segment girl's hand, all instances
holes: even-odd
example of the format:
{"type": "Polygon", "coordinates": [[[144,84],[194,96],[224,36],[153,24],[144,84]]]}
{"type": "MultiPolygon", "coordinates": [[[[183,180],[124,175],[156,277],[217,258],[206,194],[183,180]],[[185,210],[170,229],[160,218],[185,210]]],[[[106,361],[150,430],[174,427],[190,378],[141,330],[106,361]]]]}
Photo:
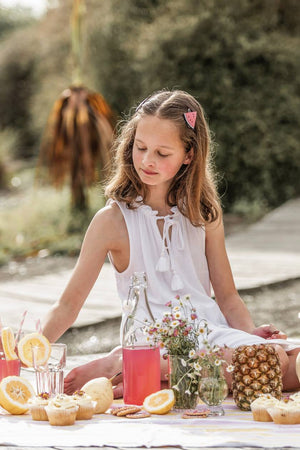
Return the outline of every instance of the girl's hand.
{"type": "Polygon", "coordinates": [[[272,339],[287,339],[287,335],[281,331],[276,328],[273,324],[265,324],[255,328],[252,332],[252,334],[262,337],[262,338],[271,340],[272,339]]]}

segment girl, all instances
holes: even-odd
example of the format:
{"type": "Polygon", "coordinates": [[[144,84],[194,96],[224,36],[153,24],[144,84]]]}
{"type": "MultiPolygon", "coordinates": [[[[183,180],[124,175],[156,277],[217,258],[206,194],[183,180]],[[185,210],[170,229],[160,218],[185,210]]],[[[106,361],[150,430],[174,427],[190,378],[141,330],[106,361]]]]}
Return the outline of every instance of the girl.
{"type": "MultiPolygon", "coordinates": [[[[190,95],[181,91],[161,91],[152,95],[139,105],[132,117],[122,128],[114,147],[116,156],[114,176],[106,188],[106,194],[109,198],[108,205],[96,214],[87,231],[78,261],[71,278],[61,298],[47,316],[43,331],[50,341],[55,341],[73,324],[108,255],[115,270],[118,292],[122,301],[126,300],[131,274],[136,271],[145,271],[149,280],[148,297],[154,317],[160,319],[165,309],[165,303],[177,295],[189,294],[200,318],[206,319],[211,330],[210,341],[219,346],[227,345],[226,358],[230,362],[233,349],[242,344],[264,343],[265,339],[282,338],[274,341],[281,362],[284,388],[289,390],[300,386],[295,371],[295,359],[300,349],[284,350],[285,336],[272,325],[267,325],[256,328],[245,305],[236,290],[225,248],[222,214],[211,171],[211,142],[209,129],[201,105],[190,95]],[[211,298],[210,287],[212,283],[216,301],[211,298]]],[[[73,369],[65,379],[65,392],[72,393],[90,379],[101,376],[111,377],[121,369],[121,351],[118,347],[107,356],[73,369]]],[[[114,396],[122,395],[122,384],[118,385],[114,396]]]]}

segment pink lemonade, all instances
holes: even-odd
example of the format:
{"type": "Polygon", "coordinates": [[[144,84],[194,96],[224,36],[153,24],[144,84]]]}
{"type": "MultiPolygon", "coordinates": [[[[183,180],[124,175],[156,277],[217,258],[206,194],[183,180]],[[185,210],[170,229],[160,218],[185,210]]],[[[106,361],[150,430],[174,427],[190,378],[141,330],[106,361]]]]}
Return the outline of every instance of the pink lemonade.
{"type": "Polygon", "coordinates": [[[8,376],[19,376],[20,374],[20,360],[18,359],[12,360],[0,359],[0,381],[4,378],[8,376]]]}
{"type": "Polygon", "coordinates": [[[134,347],[136,348],[125,347],[123,350],[123,385],[124,391],[123,395],[125,404],[142,405],[145,397],[160,390],[160,354],[158,346],[154,348],[144,347],[134,347]]]}

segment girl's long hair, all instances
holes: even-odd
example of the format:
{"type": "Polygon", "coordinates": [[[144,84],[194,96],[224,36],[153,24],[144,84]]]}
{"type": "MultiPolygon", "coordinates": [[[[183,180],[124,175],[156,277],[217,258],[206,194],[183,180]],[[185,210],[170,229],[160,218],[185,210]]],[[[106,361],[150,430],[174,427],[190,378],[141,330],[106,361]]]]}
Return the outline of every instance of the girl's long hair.
{"type": "Polygon", "coordinates": [[[113,145],[114,157],[114,174],[106,186],[105,193],[108,197],[116,200],[126,202],[128,208],[136,208],[136,196],[141,196],[146,203],[147,197],[147,186],[140,179],[133,165],[132,152],[137,126],[140,119],[146,116],[156,116],[162,119],[169,119],[176,125],[187,153],[193,149],[193,156],[191,162],[187,165],[182,165],[172,181],[167,194],[167,204],[171,207],[176,205],[182,214],[187,217],[194,226],[199,226],[216,221],[221,217],[221,208],[215,185],[211,164],[212,143],[209,128],[204,116],[203,109],[194,97],[183,91],[167,91],[163,90],[153,94],[138,106],[130,119],[121,125],[120,131],[113,145]],[[198,112],[194,130],[188,127],[183,115],[190,110],[198,112]]]}

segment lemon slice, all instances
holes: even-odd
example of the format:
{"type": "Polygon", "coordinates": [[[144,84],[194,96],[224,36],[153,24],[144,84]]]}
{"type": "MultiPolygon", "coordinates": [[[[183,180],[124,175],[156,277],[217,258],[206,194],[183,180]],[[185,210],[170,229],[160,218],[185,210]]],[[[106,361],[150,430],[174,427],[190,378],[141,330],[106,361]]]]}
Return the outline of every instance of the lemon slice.
{"type": "Polygon", "coordinates": [[[51,350],[51,346],[47,338],[40,333],[35,332],[26,335],[19,341],[18,346],[18,353],[19,357],[23,364],[29,367],[33,367],[32,350],[33,346],[38,348],[37,355],[37,364],[41,365],[45,364],[48,360],[50,355],[51,350]]]}
{"type": "Polygon", "coordinates": [[[4,353],[7,360],[14,360],[19,358],[15,352],[15,341],[13,332],[11,328],[10,327],[6,327],[2,329],[1,334],[2,344],[4,353]]]}
{"type": "Polygon", "coordinates": [[[28,380],[24,378],[16,376],[9,376],[1,380],[0,387],[0,405],[5,409],[12,414],[24,414],[28,409],[28,400],[35,395],[34,389],[28,380]]]}
{"type": "Polygon", "coordinates": [[[175,402],[175,398],[174,393],[172,389],[164,389],[150,395],[145,398],[143,405],[144,409],[150,413],[155,414],[165,414],[171,410],[175,402]]]}

